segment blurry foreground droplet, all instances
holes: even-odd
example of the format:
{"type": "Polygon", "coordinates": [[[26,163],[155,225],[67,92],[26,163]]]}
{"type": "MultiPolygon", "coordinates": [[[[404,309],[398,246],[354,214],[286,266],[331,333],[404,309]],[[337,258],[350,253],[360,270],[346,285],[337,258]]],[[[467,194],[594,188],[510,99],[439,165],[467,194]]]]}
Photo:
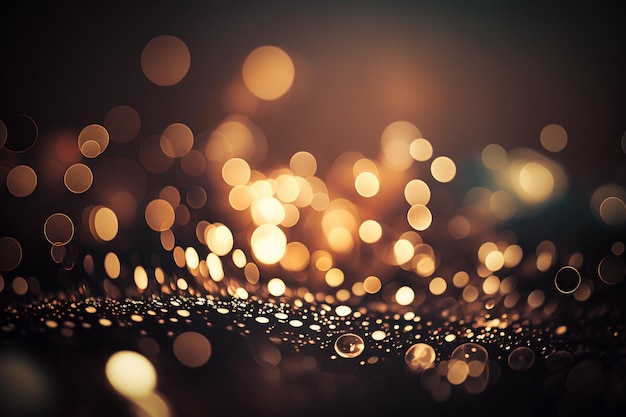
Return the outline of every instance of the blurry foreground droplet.
{"type": "Polygon", "coordinates": [[[334,345],[335,350],[340,357],[347,358],[354,358],[360,355],[365,349],[365,345],[363,339],[359,336],[355,334],[351,333],[346,333],[338,337],[334,345]]]}
{"type": "Polygon", "coordinates": [[[418,343],[411,346],[405,353],[405,361],[410,370],[418,373],[432,367],[436,358],[436,354],[433,348],[429,345],[422,343],[418,343]]]}
{"type": "Polygon", "coordinates": [[[521,346],[514,349],[509,355],[508,359],[508,363],[511,368],[516,371],[524,371],[530,368],[534,364],[535,360],[535,355],[533,351],[529,347],[521,346]]]}

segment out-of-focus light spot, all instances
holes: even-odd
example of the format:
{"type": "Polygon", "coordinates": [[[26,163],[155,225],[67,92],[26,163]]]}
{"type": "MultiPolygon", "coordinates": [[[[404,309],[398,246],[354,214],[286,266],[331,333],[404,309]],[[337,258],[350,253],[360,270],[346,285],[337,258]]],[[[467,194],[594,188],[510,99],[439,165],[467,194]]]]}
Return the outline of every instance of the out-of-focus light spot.
{"type": "Polygon", "coordinates": [[[184,42],[180,39],[174,36],[168,35],[162,35],[154,38],[147,43],[144,48],[141,55],[141,67],[145,76],[153,83],[160,86],[170,86],[176,84],[182,80],[188,72],[190,65],[190,55],[189,50],[184,42]]]}
{"type": "Polygon", "coordinates": [[[0,271],[8,271],[12,270],[17,267],[20,263],[22,258],[22,248],[19,242],[15,238],[6,236],[4,237],[0,237],[0,271]]]}
{"type": "Polygon", "coordinates": [[[580,274],[577,269],[571,266],[565,266],[560,268],[555,275],[554,282],[555,286],[557,290],[564,294],[569,294],[574,292],[579,286],[581,282],[581,278],[580,274]]]}
{"type": "Polygon", "coordinates": [[[465,238],[469,236],[471,229],[471,225],[469,221],[465,216],[458,215],[451,218],[448,223],[448,234],[455,239],[460,240],[465,238]]]}
{"type": "Polygon", "coordinates": [[[193,133],[189,127],[182,123],[173,123],[166,127],[160,137],[160,147],[164,154],[171,158],[179,158],[184,156],[192,149],[194,142],[194,137],[193,133]]]}
{"type": "Polygon", "coordinates": [[[424,343],[416,343],[408,348],[405,354],[405,361],[409,369],[413,372],[420,373],[427,369],[432,368],[436,359],[436,353],[432,347],[424,343]]]}
{"type": "Polygon", "coordinates": [[[432,222],[432,214],[429,209],[425,206],[421,204],[415,204],[408,210],[407,215],[407,219],[410,226],[416,230],[421,231],[425,230],[429,228],[432,222]]]}
{"type": "Polygon", "coordinates": [[[456,173],[456,166],[453,160],[445,156],[441,156],[436,158],[432,161],[430,169],[432,177],[439,182],[444,183],[450,182],[455,177],[456,173]]]}
{"type": "Polygon", "coordinates": [[[606,224],[614,226],[621,225],[626,219],[626,206],[623,200],[617,197],[608,197],[601,202],[599,209],[599,214],[601,218],[606,224]]]}
{"type": "Polygon", "coordinates": [[[399,239],[394,243],[393,248],[393,252],[395,257],[395,261],[397,265],[402,265],[408,262],[412,259],[415,254],[415,249],[413,243],[408,240],[404,239],[399,239]]]}
{"type": "Polygon", "coordinates": [[[467,302],[470,303],[474,302],[478,297],[479,296],[479,292],[475,287],[471,286],[468,286],[463,289],[462,294],[463,299],[467,302]]]}
{"type": "Polygon", "coordinates": [[[118,106],[111,108],[107,113],[104,119],[103,124],[109,133],[111,141],[118,143],[125,143],[135,138],[139,132],[141,125],[140,115],[131,107],[124,105],[118,105],[118,106]]]}
{"type": "Polygon", "coordinates": [[[167,401],[163,397],[163,395],[157,392],[154,392],[145,397],[133,399],[133,404],[135,407],[138,416],[147,417],[172,417],[172,413],[170,410],[170,406],[167,401]]]}
{"type": "Polygon", "coordinates": [[[402,306],[405,306],[410,304],[414,301],[415,297],[415,293],[413,289],[407,286],[402,286],[396,291],[395,296],[396,303],[402,306]]]}
{"type": "Polygon", "coordinates": [[[210,136],[205,148],[205,155],[208,161],[224,162],[232,158],[241,158],[247,161],[256,162],[262,161],[265,157],[267,150],[267,141],[262,131],[252,122],[244,116],[238,115],[230,115],[216,129],[210,136]]]}
{"type": "Polygon", "coordinates": [[[148,276],[146,271],[144,267],[140,266],[138,266],[134,268],[133,277],[135,284],[139,290],[145,290],[148,286],[148,276]]]}
{"type": "Polygon", "coordinates": [[[454,274],[453,279],[453,285],[458,288],[462,288],[466,286],[469,282],[469,275],[467,272],[463,271],[459,271],[454,274]]]}
{"type": "Polygon", "coordinates": [[[78,147],[83,155],[88,158],[94,158],[103,153],[108,146],[109,142],[109,133],[104,126],[97,124],[91,124],[84,127],[79,134],[78,139],[78,147]]]}
{"type": "Polygon", "coordinates": [[[246,210],[252,203],[253,198],[251,194],[250,190],[247,186],[241,185],[237,185],[230,190],[228,198],[229,203],[233,209],[240,211],[246,210]]]}
{"type": "Polygon", "coordinates": [[[566,147],[568,140],[568,136],[566,130],[561,126],[557,124],[548,124],[541,130],[540,135],[540,140],[541,144],[547,151],[554,152],[558,152],[562,150],[566,147]]]}
{"type": "Polygon", "coordinates": [[[110,279],[115,279],[119,278],[121,271],[121,265],[118,257],[114,252],[109,252],[105,255],[104,262],[104,268],[107,275],[110,279]]]}
{"type": "Polygon", "coordinates": [[[540,162],[531,161],[525,163],[519,170],[515,184],[519,197],[527,203],[535,204],[544,202],[552,196],[555,185],[555,180],[550,170],[540,162]]]}
{"type": "Polygon", "coordinates": [[[515,215],[516,211],[516,205],[514,200],[510,193],[506,191],[500,190],[491,194],[489,198],[489,206],[491,210],[499,220],[509,220],[515,215]]]}
{"type": "Polygon", "coordinates": [[[280,201],[272,197],[264,197],[253,202],[251,209],[252,218],[255,224],[259,225],[264,224],[269,224],[278,225],[285,219],[285,211],[283,206],[280,201]]]}
{"type": "Polygon", "coordinates": [[[310,153],[306,151],[299,151],[294,154],[290,159],[289,166],[291,170],[294,174],[305,178],[312,176],[316,173],[317,169],[317,162],[315,157],[310,153]]]}
{"type": "Polygon", "coordinates": [[[126,397],[131,399],[144,398],[151,394],[156,389],[157,377],[156,371],[150,361],[142,355],[136,352],[123,350],[115,353],[107,360],[105,371],[106,377],[115,390],[126,397]]]}
{"type": "Polygon", "coordinates": [[[12,117],[5,118],[0,125],[0,142],[9,152],[16,153],[20,153],[25,152],[33,147],[37,141],[39,132],[38,126],[35,120],[31,117],[25,114],[19,114],[12,117]]]}
{"type": "Polygon", "coordinates": [[[582,280],[584,281],[581,284],[573,294],[574,298],[579,302],[583,302],[587,301],[590,297],[592,293],[593,287],[591,281],[582,280]]]}
{"type": "Polygon", "coordinates": [[[212,348],[211,344],[206,337],[199,333],[195,332],[184,332],[177,336],[173,344],[173,350],[176,357],[183,365],[194,368],[204,365],[209,359],[212,353],[212,348]]]}
{"type": "Polygon", "coordinates": [[[278,297],[283,296],[286,290],[286,286],[283,280],[279,278],[273,278],[269,280],[267,285],[268,291],[271,295],[278,297]]]}
{"type": "Polygon", "coordinates": [[[12,288],[13,292],[17,295],[25,295],[28,291],[28,283],[26,279],[22,277],[17,277],[13,280],[12,284],[12,288]]]}
{"type": "Polygon", "coordinates": [[[446,376],[451,385],[459,385],[466,381],[467,377],[469,373],[469,369],[468,365],[465,361],[461,360],[453,360],[448,361],[448,367],[446,376]]]}
{"type": "Polygon", "coordinates": [[[77,163],[70,166],[66,171],[64,175],[64,183],[67,189],[72,192],[78,194],[87,191],[91,186],[93,182],[93,173],[89,167],[81,163],[77,163]]]}
{"type": "Polygon", "coordinates": [[[504,257],[503,253],[497,250],[489,252],[485,258],[485,265],[490,271],[495,272],[501,269],[504,265],[504,257]]]}
{"type": "Polygon", "coordinates": [[[494,171],[502,168],[506,165],[508,158],[506,150],[501,146],[497,144],[489,144],[482,149],[481,157],[483,164],[489,169],[494,171]]]}
{"type": "Polygon", "coordinates": [[[616,242],[611,246],[611,252],[614,254],[612,255],[620,256],[625,253],[625,248],[626,248],[623,242],[618,242],[620,241],[616,242]]]}
{"type": "Polygon", "coordinates": [[[247,57],[244,62],[242,70],[242,75],[244,83],[251,93],[263,100],[274,100],[279,98],[285,94],[292,86],[294,79],[295,71],[293,63],[289,55],[283,50],[275,46],[268,45],[262,46],[252,51],[247,57]]]}
{"type": "Polygon", "coordinates": [[[225,182],[229,185],[233,186],[242,185],[246,184],[250,179],[251,175],[251,171],[250,167],[246,161],[240,158],[232,158],[227,161],[223,166],[222,171],[222,177],[225,182]]]}
{"type": "Polygon", "coordinates": [[[441,277],[435,277],[430,281],[429,286],[429,291],[434,295],[440,295],[444,293],[446,291],[447,287],[447,282],[441,277]]]}
{"type": "Polygon", "coordinates": [[[334,227],[328,231],[326,236],[328,244],[332,250],[338,253],[348,253],[353,249],[354,245],[354,240],[351,231],[344,227],[334,227]]]}
{"type": "Polygon", "coordinates": [[[509,245],[503,252],[504,258],[504,267],[511,268],[517,266],[521,261],[523,257],[523,252],[522,248],[518,245],[509,245]]]}
{"type": "Polygon", "coordinates": [[[337,268],[331,268],[325,272],[325,281],[329,287],[337,287],[343,284],[345,278],[344,273],[341,269],[337,268]]]}
{"type": "MultiPolygon", "coordinates": [[[[218,282],[222,281],[225,275],[224,272],[223,265],[219,256],[211,252],[206,256],[206,262],[210,277],[213,281],[218,282]]],[[[257,279],[258,282],[258,276],[257,279]]]]}
{"type": "Polygon", "coordinates": [[[350,333],[345,333],[337,338],[334,345],[335,352],[340,356],[344,358],[354,358],[362,354],[365,349],[365,344],[362,338],[356,334],[350,333]]]}
{"type": "Polygon", "coordinates": [[[62,213],[55,213],[49,216],[44,224],[44,234],[49,243],[56,245],[67,245],[74,235],[74,225],[71,219],[66,215],[62,213]]]}
{"type": "Polygon", "coordinates": [[[240,249],[235,249],[232,253],[232,258],[233,262],[236,267],[241,268],[245,267],[247,261],[245,253],[240,249]]]}
{"type": "Polygon", "coordinates": [[[410,144],[409,151],[411,156],[417,161],[424,162],[431,158],[433,154],[433,148],[430,142],[426,139],[422,138],[414,139],[410,144]]]}
{"type": "Polygon", "coordinates": [[[279,261],[282,267],[289,271],[301,271],[305,269],[309,264],[310,258],[309,250],[303,243],[299,242],[289,242],[286,247],[286,251],[284,257],[279,261]]]}
{"type": "Polygon", "coordinates": [[[524,346],[521,346],[514,349],[509,355],[507,360],[509,367],[515,371],[524,371],[529,369],[534,364],[535,360],[535,355],[532,349],[524,346]]]}
{"type": "Polygon", "coordinates": [[[378,292],[382,288],[382,284],[379,278],[375,276],[368,276],[363,282],[363,286],[365,291],[370,294],[374,294],[378,292]]]}
{"type": "Polygon", "coordinates": [[[197,269],[199,265],[199,257],[197,252],[194,248],[190,247],[189,247],[185,249],[185,258],[188,268],[192,269],[197,269]]]}
{"type": "Polygon", "coordinates": [[[118,220],[116,214],[109,207],[98,207],[93,218],[93,226],[97,237],[104,241],[109,241],[115,238],[118,232],[118,220]]]}
{"type": "Polygon", "coordinates": [[[421,133],[417,127],[410,122],[401,120],[390,123],[383,131],[381,135],[381,146],[383,159],[383,163],[390,169],[396,171],[401,171],[410,167],[414,160],[410,152],[411,145],[414,140],[422,137],[421,133]]]}
{"type": "Polygon", "coordinates": [[[295,201],[298,196],[300,190],[298,181],[291,175],[282,174],[284,175],[280,175],[276,178],[277,184],[276,196],[282,201],[286,203],[291,203],[295,201]]]}
{"type": "Polygon", "coordinates": [[[375,196],[378,192],[380,188],[380,183],[378,177],[374,173],[370,172],[361,172],[355,179],[355,188],[358,193],[362,196],[367,198],[375,196]]]}
{"type": "Polygon", "coordinates": [[[231,230],[227,226],[220,223],[216,223],[207,227],[205,235],[205,241],[210,250],[219,256],[223,256],[227,254],[232,250],[234,243],[234,238],[231,230]]]}
{"type": "Polygon", "coordinates": [[[352,310],[350,306],[346,305],[340,305],[335,308],[336,315],[340,317],[345,317],[351,314],[352,312],[352,310]]]}
{"type": "Polygon", "coordinates": [[[537,269],[542,272],[546,272],[550,268],[551,268],[555,260],[556,254],[556,247],[553,242],[546,240],[541,242],[537,245],[536,254],[537,254],[536,265],[537,269]]]}
{"type": "Polygon", "coordinates": [[[375,220],[364,220],[359,227],[359,236],[362,241],[366,243],[374,243],[380,240],[382,236],[382,228],[380,224],[375,220]]]}
{"type": "Polygon", "coordinates": [[[417,179],[413,179],[407,183],[404,189],[404,196],[406,201],[412,206],[418,204],[426,205],[430,200],[431,196],[431,192],[429,187],[424,181],[417,179]]]}
{"type": "Polygon", "coordinates": [[[189,206],[194,209],[200,209],[206,204],[207,200],[207,194],[203,187],[197,186],[192,186],[187,192],[186,200],[189,206]]]}
{"type": "Polygon", "coordinates": [[[6,183],[8,191],[15,197],[25,197],[30,195],[35,190],[37,183],[37,175],[33,169],[26,165],[19,165],[12,168],[9,172],[6,178],[6,183]]]}
{"type": "Polygon", "coordinates": [[[0,412],[3,416],[10,417],[43,416],[58,412],[58,402],[54,395],[56,391],[52,380],[46,370],[30,355],[20,351],[14,347],[5,344],[0,352],[0,397],[2,401],[0,405],[0,412]]]}
{"type": "Polygon", "coordinates": [[[534,290],[528,295],[527,300],[528,305],[532,308],[539,308],[544,303],[545,299],[545,295],[543,291],[541,290],[534,290]]]}
{"type": "Polygon", "coordinates": [[[372,332],[371,336],[373,340],[379,341],[383,340],[387,337],[387,333],[383,330],[375,330],[377,331],[372,332]]]}
{"type": "Polygon", "coordinates": [[[490,295],[496,294],[499,290],[500,286],[500,280],[497,276],[493,275],[489,275],[483,282],[482,289],[485,294],[490,295]]]}
{"type": "Polygon", "coordinates": [[[174,210],[171,204],[165,200],[161,199],[156,199],[147,204],[145,211],[145,219],[148,225],[152,230],[160,232],[169,229],[174,224],[175,218],[174,210]]]}
{"type": "Polygon", "coordinates": [[[172,229],[166,229],[168,230],[161,231],[160,234],[160,238],[161,244],[164,249],[168,251],[172,251],[176,243],[176,241],[175,236],[171,230],[172,229]]]}
{"type": "Polygon", "coordinates": [[[265,224],[257,227],[252,233],[250,240],[253,254],[259,262],[270,265],[279,262],[283,257],[286,251],[287,240],[284,232],[277,226],[269,224],[265,224]]]}
{"type": "Polygon", "coordinates": [[[626,273],[626,263],[619,256],[613,255],[608,255],[601,260],[598,266],[598,274],[601,280],[605,283],[610,285],[614,285],[622,281],[626,273]]]}

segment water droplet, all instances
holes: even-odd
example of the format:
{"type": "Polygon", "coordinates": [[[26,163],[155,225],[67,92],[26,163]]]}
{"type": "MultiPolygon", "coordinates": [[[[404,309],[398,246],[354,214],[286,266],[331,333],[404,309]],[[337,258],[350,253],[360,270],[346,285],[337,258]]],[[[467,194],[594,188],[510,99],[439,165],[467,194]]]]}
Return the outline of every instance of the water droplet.
{"type": "Polygon", "coordinates": [[[433,366],[436,356],[434,349],[429,345],[422,343],[417,343],[408,348],[405,354],[405,361],[410,370],[419,373],[433,366]]]}
{"type": "Polygon", "coordinates": [[[351,333],[346,333],[340,336],[339,336],[334,345],[335,350],[339,356],[346,358],[354,358],[360,355],[365,349],[365,345],[363,339],[359,336],[355,334],[351,333]]]}
{"type": "Polygon", "coordinates": [[[508,363],[511,368],[516,371],[524,371],[530,368],[534,364],[535,360],[535,354],[530,348],[526,347],[518,347],[510,353],[508,359],[508,363]]]}

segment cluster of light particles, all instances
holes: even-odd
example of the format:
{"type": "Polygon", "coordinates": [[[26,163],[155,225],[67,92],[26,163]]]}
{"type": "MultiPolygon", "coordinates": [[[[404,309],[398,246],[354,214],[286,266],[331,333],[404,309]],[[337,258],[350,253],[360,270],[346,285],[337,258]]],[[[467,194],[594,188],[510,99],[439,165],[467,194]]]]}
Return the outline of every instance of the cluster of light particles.
{"type": "MultiPolygon", "coordinates": [[[[245,334],[259,335],[299,352],[317,349],[333,361],[352,360],[363,366],[400,358],[409,372],[422,373],[422,384],[438,401],[447,399],[454,385],[477,395],[494,379],[494,363],[506,363],[512,370],[525,371],[541,360],[549,367],[564,367],[586,354],[606,355],[610,347],[585,344],[586,337],[599,337],[610,345],[623,346],[624,326],[610,323],[591,335],[593,324],[622,313],[611,297],[625,276],[624,241],[616,237],[626,221],[626,190],[616,183],[596,184],[584,211],[575,213],[598,228],[593,253],[587,253],[567,236],[560,242],[553,232],[543,238],[541,229],[529,232],[529,225],[555,222],[544,214],[571,196],[567,170],[558,153],[568,145],[566,128],[550,123],[537,133],[537,148],[509,149],[493,143],[460,163],[443,154],[408,120],[393,121],[381,130],[379,155],[369,157],[355,151],[341,154],[324,173],[314,155],[303,149],[281,164],[267,161],[268,147],[263,130],[252,121],[258,104],[287,96],[298,72],[288,52],[273,45],[252,50],[242,63],[240,88],[228,88],[224,105],[234,113],[199,133],[183,123],[173,122],[153,136],[141,131],[141,112],[122,104],[111,109],[102,120],[77,130],[64,128],[48,132],[42,142],[36,120],[23,114],[0,122],[0,169],[10,207],[1,220],[8,234],[0,237],[0,295],[11,302],[2,315],[4,333],[49,331],[70,338],[94,326],[138,327],[145,337],[147,323],[220,323],[245,334]],[[606,303],[593,302],[592,295],[608,298],[606,303]]],[[[173,86],[185,77],[191,63],[185,42],[169,35],[150,40],[140,56],[145,76],[157,86],[173,86]]],[[[211,358],[211,342],[199,332],[171,331],[174,353],[184,366],[201,366],[211,358]]],[[[152,383],[139,396],[123,377],[125,361],[142,361],[130,353],[110,358],[107,375],[114,388],[131,399],[155,391],[152,383]]],[[[278,366],[281,352],[270,349],[265,362],[278,366]]]]}

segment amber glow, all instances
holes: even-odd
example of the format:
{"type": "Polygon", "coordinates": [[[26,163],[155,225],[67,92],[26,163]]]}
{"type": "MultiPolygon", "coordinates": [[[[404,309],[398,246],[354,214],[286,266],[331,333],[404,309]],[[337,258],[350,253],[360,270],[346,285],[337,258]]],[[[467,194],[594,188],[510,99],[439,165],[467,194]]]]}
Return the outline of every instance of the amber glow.
{"type": "Polygon", "coordinates": [[[290,88],[294,80],[295,72],[293,62],[287,53],[283,50],[275,46],[263,46],[256,49],[249,54],[244,62],[242,72],[243,80],[247,88],[257,97],[264,100],[274,100],[279,98],[285,94],[290,88]]]}

